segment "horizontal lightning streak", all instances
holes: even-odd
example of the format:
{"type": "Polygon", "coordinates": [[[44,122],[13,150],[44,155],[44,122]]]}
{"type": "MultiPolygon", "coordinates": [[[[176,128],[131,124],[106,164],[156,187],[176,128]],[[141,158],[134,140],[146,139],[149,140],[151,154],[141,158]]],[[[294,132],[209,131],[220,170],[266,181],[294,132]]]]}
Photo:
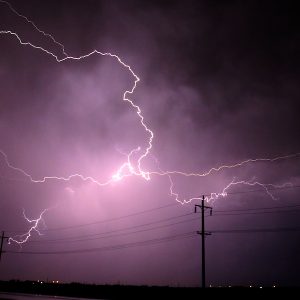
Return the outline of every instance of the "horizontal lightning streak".
{"type": "Polygon", "coordinates": [[[69,181],[72,179],[77,177],[84,181],[90,181],[100,186],[104,186],[109,184],[116,180],[110,179],[109,181],[102,183],[101,183],[92,177],[90,176],[84,176],[78,173],[73,174],[66,177],[50,176],[46,176],[41,179],[35,179],[28,173],[22,169],[14,166],[10,163],[6,154],[6,153],[1,150],[0,151],[1,154],[4,158],[6,163],[9,168],[18,172],[19,172],[28,178],[29,178],[30,182],[35,183],[44,183],[48,180],[56,180],[69,181]]]}
{"type": "MultiPolygon", "coordinates": [[[[292,183],[288,182],[278,185],[267,183],[262,183],[254,180],[254,178],[251,180],[247,181],[245,180],[235,181],[235,177],[222,191],[218,193],[214,192],[209,194],[210,195],[202,195],[204,196],[204,200],[208,202],[212,202],[222,197],[223,198],[227,196],[228,194],[227,190],[233,186],[241,185],[254,186],[258,186],[265,190],[266,193],[274,200],[278,200],[271,192],[272,189],[281,189],[287,187],[292,187],[293,185],[292,183]]],[[[173,191],[174,184],[170,175],[166,174],[168,177],[170,181],[170,195],[174,197],[176,201],[182,204],[189,203],[195,200],[199,200],[203,198],[201,197],[194,197],[187,199],[180,200],[179,198],[179,194],[173,191]]]]}
{"type": "Polygon", "coordinates": [[[245,165],[250,163],[267,162],[274,162],[276,161],[289,159],[299,157],[300,159],[300,152],[288,155],[283,156],[279,156],[272,158],[263,158],[249,159],[230,165],[222,165],[218,167],[214,167],[203,173],[188,173],[179,171],[175,171],[155,172],[156,171],[150,172],[150,175],[157,175],[161,176],[170,175],[179,175],[187,177],[205,177],[212,174],[213,172],[217,172],[221,171],[225,169],[230,169],[244,166],[245,165]]]}

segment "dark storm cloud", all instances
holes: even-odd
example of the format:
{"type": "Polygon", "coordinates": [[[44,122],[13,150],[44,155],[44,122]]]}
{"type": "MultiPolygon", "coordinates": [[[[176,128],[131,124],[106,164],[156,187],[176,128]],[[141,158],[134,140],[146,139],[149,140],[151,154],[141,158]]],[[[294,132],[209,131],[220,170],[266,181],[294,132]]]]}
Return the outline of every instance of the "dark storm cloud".
{"type": "MultiPolygon", "coordinates": [[[[142,108],[146,122],[155,134],[152,153],[162,169],[192,172],[201,172],[224,163],[233,163],[249,158],[283,155],[299,151],[299,100],[297,50],[296,12],[291,2],[225,1],[221,3],[198,1],[153,1],[145,3],[141,1],[11,1],[15,8],[62,42],[70,55],[81,55],[96,49],[118,54],[126,63],[130,64],[141,80],[132,98],[142,108]]],[[[133,110],[121,100],[124,90],[132,87],[133,77],[112,58],[92,57],[82,62],[66,62],[58,65],[51,57],[29,47],[20,46],[12,36],[1,36],[1,60],[0,64],[1,90],[0,148],[6,151],[14,164],[25,169],[37,178],[55,174],[63,177],[76,172],[102,180],[108,179],[126,158],[120,152],[126,153],[138,146],[145,146],[147,136],[140,126],[133,110]]],[[[21,175],[9,170],[1,159],[1,227],[8,230],[25,228],[26,224],[21,215],[23,207],[33,219],[45,208],[60,205],[45,216],[47,226],[51,228],[76,225],[120,216],[170,203],[168,179],[155,177],[148,183],[135,177],[104,188],[76,180],[66,183],[55,181],[45,185],[27,184],[21,175]]],[[[147,247],[83,255],[54,257],[24,256],[5,256],[3,278],[56,278],[66,281],[83,281],[109,283],[198,285],[200,272],[199,242],[197,238],[147,247]]],[[[280,283],[285,284],[299,284],[296,232],[280,247],[282,233],[262,234],[229,235],[215,234],[207,241],[208,281],[214,284],[280,283]]],[[[262,182],[279,184],[289,181],[299,184],[299,159],[284,162],[260,163],[198,179],[174,177],[175,188],[183,197],[221,191],[235,176],[238,180],[249,180],[254,176],[262,182]]],[[[272,214],[213,217],[208,220],[208,229],[249,228],[297,226],[297,212],[288,214],[272,214]]],[[[107,246],[196,230],[198,223],[194,222],[132,236],[121,236],[112,240],[97,240],[74,244],[27,244],[24,249],[56,251],[107,246]]],[[[106,223],[67,232],[49,233],[44,239],[92,234],[149,222],[193,211],[192,206],[170,208],[114,223],[106,223]]],[[[297,189],[275,192],[280,199],[276,203],[263,193],[255,194],[233,195],[214,203],[215,210],[296,204],[297,189]]],[[[8,8],[1,4],[1,29],[15,29],[25,39],[51,50],[61,58],[62,50],[50,40],[33,31],[32,27],[9,13],[8,8]]],[[[150,158],[143,164],[152,170],[156,170],[155,158],[150,158]]]]}

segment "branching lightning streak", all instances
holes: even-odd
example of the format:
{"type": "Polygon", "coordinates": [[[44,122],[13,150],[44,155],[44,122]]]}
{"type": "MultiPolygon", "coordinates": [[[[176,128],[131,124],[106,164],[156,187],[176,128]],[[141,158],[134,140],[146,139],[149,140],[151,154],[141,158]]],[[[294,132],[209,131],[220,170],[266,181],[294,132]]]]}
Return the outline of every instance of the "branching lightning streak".
{"type": "MultiPolygon", "coordinates": [[[[258,186],[264,189],[267,194],[274,200],[279,200],[271,193],[270,188],[281,188],[289,186],[293,186],[293,184],[289,182],[284,183],[280,185],[278,185],[267,183],[263,183],[256,181],[254,177],[250,181],[242,180],[238,181],[237,182],[235,178],[220,192],[214,192],[207,195],[204,195],[204,200],[208,202],[214,202],[214,201],[228,196],[228,192],[227,191],[233,186],[241,185],[252,186],[258,186]]],[[[170,195],[174,197],[176,201],[182,204],[189,203],[195,200],[199,200],[203,198],[201,197],[194,197],[186,199],[179,199],[179,194],[173,191],[174,184],[173,181],[170,175],[168,174],[166,175],[168,176],[170,183],[170,195]]]]}
{"type": "MultiPolygon", "coordinates": [[[[138,76],[133,71],[131,67],[123,62],[119,56],[106,52],[102,52],[95,50],[85,55],[77,57],[69,56],[65,51],[64,45],[60,43],[50,34],[46,33],[42,30],[32,21],[25,16],[16,11],[9,2],[2,0],[0,1],[8,6],[13,13],[24,19],[29,23],[40,33],[49,38],[57,45],[61,48],[64,55],[64,57],[60,58],[52,52],[40,46],[35,45],[30,42],[24,42],[17,33],[10,30],[1,30],[0,34],[8,34],[14,36],[22,46],[30,46],[35,49],[42,51],[48,55],[52,56],[58,63],[68,60],[82,60],[94,55],[108,56],[115,59],[124,67],[129,70],[134,78],[134,84],[130,90],[126,90],[123,94],[123,101],[127,101],[135,109],[141,124],[149,136],[147,147],[141,153],[136,163],[137,165],[136,169],[132,164],[131,159],[132,154],[141,151],[141,147],[134,149],[128,154],[126,162],[121,165],[115,174],[107,181],[102,183],[90,176],[84,176],[78,173],[72,174],[66,177],[50,176],[46,176],[41,179],[35,179],[26,171],[18,167],[14,166],[10,163],[6,154],[4,151],[0,150],[0,152],[3,156],[8,167],[16,171],[29,178],[30,182],[37,183],[44,183],[48,180],[58,180],[69,181],[73,178],[78,177],[84,181],[90,181],[100,186],[104,186],[132,175],[140,176],[146,180],[150,180],[149,172],[144,172],[141,167],[142,160],[149,154],[152,147],[152,141],[154,137],[153,133],[144,122],[144,117],[139,106],[127,97],[132,94],[136,88],[137,84],[140,80],[138,76]]],[[[28,232],[15,238],[9,238],[9,243],[14,242],[20,245],[26,242],[31,235],[32,230],[40,233],[38,230],[38,226],[46,210],[45,209],[37,220],[30,220],[26,217],[24,211],[23,214],[25,219],[30,223],[34,222],[34,226],[32,226],[28,232]]]]}
{"type": "Polygon", "coordinates": [[[70,175],[66,177],[50,176],[46,176],[41,179],[35,179],[28,173],[22,169],[14,166],[10,163],[6,154],[6,153],[1,150],[0,151],[0,152],[4,158],[6,163],[9,168],[18,172],[22,174],[28,178],[32,183],[44,183],[49,180],[56,180],[69,181],[72,179],[77,177],[84,181],[89,181],[94,183],[100,186],[104,186],[109,184],[117,180],[114,178],[109,180],[109,181],[102,183],[98,181],[92,177],[88,176],[84,176],[78,173],[70,175]]]}
{"type": "MultiPolygon", "coordinates": [[[[189,199],[179,199],[179,194],[174,191],[174,184],[171,176],[198,177],[205,177],[223,170],[241,167],[251,163],[266,162],[275,162],[281,160],[294,158],[300,156],[300,153],[283,156],[278,156],[274,158],[265,158],[249,159],[229,165],[222,165],[218,167],[214,167],[203,173],[189,173],[178,171],[163,171],[159,168],[159,172],[153,171],[144,171],[142,168],[142,161],[149,155],[153,145],[154,133],[146,124],[140,107],[129,98],[134,92],[140,79],[135,73],[130,65],[126,64],[118,55],[107,52],[101,52],[97,50],[93,50],[87,54],[77,57],[68,55],[65,50],[64,45],[58,42],[52,35],[47,33],[42,30],[32,21],[14,9],[10,3],[4,0],[0,0],[0,3],[7,5],[12,12],[33,26],[34,29],[44,36],[52,40],[55,45],[59,46],[63,54],[62,58],[50,51],[40,46],[27,41],[23,41],[19,34],[11,30],[1,30],[0,34],[14,36],[22,46],[29,46],[37,50],[41,51],[55,59],[59,63],[69,60],[76,61],[83,60],[94,55],[107,56],[115,60],[130,72],[134,79],[132,87],[124,92],[122,100],[128,102],[135,111],[138,117],[140,123],[148,137],[147,143],[144,148],[138,147],[134,149],[127,155],[127,159],[107,181],[101,182],[90,176],[85,176],[79,173],[72,174],[66,177],[54,176],[46,176],[40,179],[36,179],[28,172],[12,164],[9,160],[7,155],[4,151],[0,150],[0,154],[4,157],[4,161],[9,168],[20,173],[27,178],[33,183],[44,183],[51,180],[69,181],[76,177],[80,178],[83,181],[88,181],[102,187],[121,180],[126,177],[133,176],[139,176],[146,180],[150,180],[152,176],[167,176],[170,183],[170,194],[177,201],[182,204],[190,202],[201,198],[197,197],[193,197],[189,199]],[[133,156],[138,158],[133,159],[133,156]]],[[[291,183],[285,183],[282,185],[264,184],[259,182],[254,179],[247,181],[243,180],[237,181],[234,178],[221,192],[209,194],[205,196],[205,200],[209,202],[228,195],[228,189],[234,186],[238,185],[261,186],[274,201],[276,197],[270,192],[269,188],[291,185],[291,183]]],[[[14,242],[20,244],[25,243],[30,237],[32,232],[35,231],[39,234],[38,225],[43,221],[42,217],[47,210],[46,208],[40,215],[38,219],[31,220],[27,218],[23,212],[24,218],[30,223],[34,223],[28,232],[15,238],[9,238],[9,243],[14,242]]]]}
{"type": "Polygon", "coordinates": [[[42,30],[31,20],[27,17],[21,14],[16,10],[14,8],[10,3],[4,0],[0,0],[0,3],[2,3],[6,4],[13,13],[19,17],[24,19],[34,27],[34,29],[46,37],[50,38],[53,42],[61,48],[64,56],[68,56],[68,55],[65,51],[64,45],[58,42],[52,35],[47,33],[42,30]]]}
{"type": "Polygon", "coordinates": [[[43,210],[39,217],[36,219],[30,219],[25,215],[25,211],[23,209],[23,215],[26,221],[33,225],[31,227],[25,234],[14,236],[16,237],[9,237],[8,242],[8,244],[12,244],[10,243],[13,242],[19,244],[20,246],[28,241],[28,240],[31,236],[32,232],[35,232],[39,234],[37,235],[42,235],[39,230],[39,228],[38,228],[41,222],[44,222],[43,218],[42,218],[44,214],[48,209],[44,209],[46,210],[43,210]]]}
{"type": "Polygon", "coordinates": [[[187,173],[179,171],[175,171],[155,172],[150,172],[149,174],[164,176],[167,175],[179,175],[187,177],[205,177],[212,174],[213,172],[217,172],[221,171],[225,169],[230,169],[244,166],[245,165],[250,163],[267,162],[273,162],[281,160],[292,159],[290,158],[300,157],[300,152],[288,155],[283,156],[279,156],[272,158],[263,158],[249,159],[230,165],[222,165],[218,167],[214,167],[203,173],[187,173]]]}
{"type": "Polygon", "coordinates": [[[73,174],[67,177],[47,176],[42,179],[38,180],[33,179],[32,176],[25,171],[21,169],[11,165],[8,160],[7,156],[1,149],[1,153],[5,158],[7,165],[17,171],[21,172],[26,176],[33,182],[38,183],[42,183],[50,179],[63,180],[67,181],[75,177],[80,177],[83,181],[89,180],[101,186],[109,184],[124,177],[134,175],[140,176],[147,180],[151,179],[150,178],[149,173],[142,170],[141,165],[142,160],[149,154],[152,147],[152,143],[154,136],[153,132],[147,126],[144,121],[144,117],[141,110],[139,106],[134,103],[128,98],[128,94],[132,94],[136,88],[137,84],[140,80],[138,76],[134,73],[131,67],[123,62],[120,57],[114,54],[107,52],[102,52],[95,50],[87,54],[77,57],[69,56],[59,59],[57,55],[40,46],[37,46],[29,42],[25,42],[20,38],[18,34],[9,30],[1,30],[0,34],[9,34],[14,36],[18,40],[20,44],[26,46],[30,46],[52,56],[56,61],[60,63],[66,60],[81,60],[89,57],[96,54],[103,56],[107,56],[111,57],[115,59],[123,66],[128,69],[134,78],[134,85],[130,90],[126,90],[123,94],[123,101],[129,102],[131,106],[135,109],[138,116],[140,120],[140,123],[149,135],[148,144],[144,151],[142,152],[137,160],[137,165],[136,169],[130,161],[131,155],[136,152],[141,151],[141,147],[132,150],[128,156],[127,162],[124,163],[112,177],[111,179],[106,182],[102,183],[98,181],[91,177],[86,177],[80,174],[73,174]],[[129,173],[122,174],[126,168],[129,173]]]}
{"type": "Polygon", "coordinates": [[[254,177],[252,179],[248,181],[244,180],[236,181],[235,178],[219,193],[212,193],[205,198],[206,202],[214,201],[221,197],[225,197],[229,194],[227,192],[230,187],[238,185],[257,186],[262,187],[270,197],[274,200],[278,200],[278,198],[273,195],[270,190],[270,188],[281,188],[289,186],[293,186],[293,184],[288,182],[280,185],[278,185],[267,183],[263,183],[256,181],[254,177]]]}

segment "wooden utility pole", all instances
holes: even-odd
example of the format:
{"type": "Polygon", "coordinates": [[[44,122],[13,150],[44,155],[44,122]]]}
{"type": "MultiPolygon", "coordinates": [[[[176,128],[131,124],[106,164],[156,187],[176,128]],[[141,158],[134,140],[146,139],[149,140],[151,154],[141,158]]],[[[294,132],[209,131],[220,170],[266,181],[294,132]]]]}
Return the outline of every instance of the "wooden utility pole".
{"type": "Polygon", "coordinates": [[[196,231],[198,232],[196,233],[201,235],[202,249],[202,288],[205,288],[206,286],[206,276],[205,278],[206,273],[205,262],[205,236],[207,235],[211,235],[211,233],[207,232],[205,232],[205,216],[204,214],[206,209],[209,209],[210,211],[210,215],[212,215],[212,207],[206,206],[205,205],[205,196],[203,195],[201,203],[201,205],[195,205],[195,213],[197,213],[197,208],[200,208],[201,210],[201,231],[196,231]]]}
{"type": "Polygon", "coordinates": [[[5,234],[3,230],[2,233],[1,238],[0,253],[0,262],[1,260],[2,253],[4,253],[3,248],[3,244],[5,239],[7,239],[7,237],[5,237],[5,234]]]}

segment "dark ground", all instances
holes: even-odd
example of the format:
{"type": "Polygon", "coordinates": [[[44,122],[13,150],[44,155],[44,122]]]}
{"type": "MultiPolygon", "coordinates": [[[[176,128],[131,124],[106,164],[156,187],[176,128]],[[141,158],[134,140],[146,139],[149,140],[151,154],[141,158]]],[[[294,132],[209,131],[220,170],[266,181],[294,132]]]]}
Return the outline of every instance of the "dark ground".
{"type": "Polygon", "coordinates": [[[212,288],[208,288],[204,290],[200,288],[157,286],[136,286],[114,285],[98,285],[75,283],[40,283],[32,281],[24,281],[12,280],[10,281],[0,281],[0,292],[37,294],[40,295],[50,295],[70,297],[101,299],[194,299],[199,298],[199,296],[207,294],[211,296],[215,296],[220,295],[224,297],[230,296],[241,293],[241,295],[250,297],[264,294],[277,296],[282,295],[287,296],[290,292],[293,296],[298,294],[299,288],[267,287],[262,288],[256,287],[248,288],[242,287],[212,288]]]}

